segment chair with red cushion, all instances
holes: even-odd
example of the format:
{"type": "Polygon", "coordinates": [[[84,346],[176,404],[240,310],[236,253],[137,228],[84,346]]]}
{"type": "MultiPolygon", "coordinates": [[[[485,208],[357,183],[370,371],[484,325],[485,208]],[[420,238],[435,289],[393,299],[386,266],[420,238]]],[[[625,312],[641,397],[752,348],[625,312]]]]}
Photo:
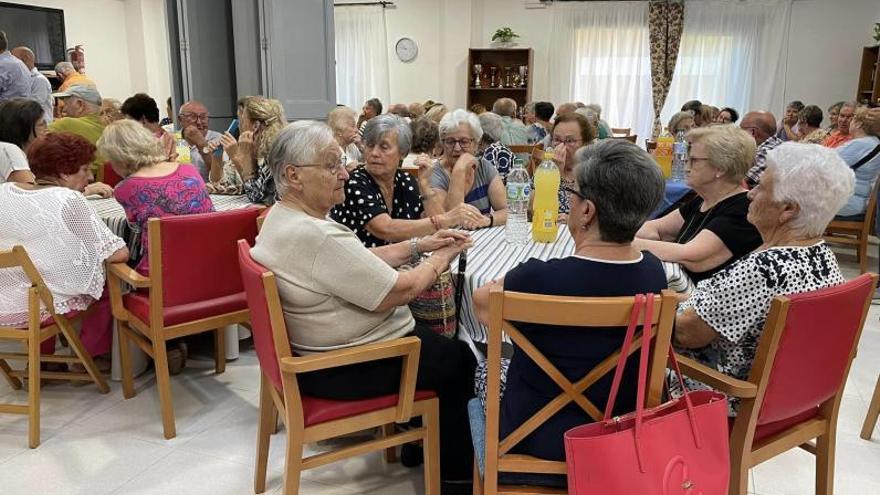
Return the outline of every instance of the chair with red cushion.
{"type": "Polygon", "coordinates": [[[165,437],[169,439],[176,436],[166,346],[168,340],[210,331],[215,332],[215,372],[222,373],[225,369],[224,326],[248,322],[249,318],[246,298],[237,266],[236,241],[242,238],[253,244],[256,235],[256,218],[261,210],[251,208],[236,210],[150,219],[148,223],[149,261],[149,278],[145,277],[124,264],[112,264],[107,272],[114,316],[118,322],[123,392],[125,399],[135,396],[128,342],[132,341],[154,359],[165,437]],[[133,286],[135,290],[123,295],[123,283],[133,286]]]}
{"type": "Polygon", "coordinates": [[[101,171],[101,176],[97,180],[106,184],[111,187],[115,187],[117,184],[123,180],[123,177],[119,176],[112,167],[111,162],[107,161],[102,164],[101,171]]]}
{"type": "Polygon", "coordinates": [[[0,413],[24,414],[28,416],[29,448],[37,448],[40,443],[40,378],[85,381],[93,381],[101,393],[109,393],[109,388],[104,378],[97,369],[90,355],[86,352],[71,323],[83,316],[85,312],[73,311],[63,315],[56,314],[53,297],[23,246],[15,246],[10,250],[0,251],[0,270],[22,270],[30,280],[31,286],[28,292],[28,324],[24,327],[0,327],[0,339],[19,340],[26,352],[0,352],[0,373],[14,390],[22,389],[22,377],[28,380],[28,400],[26,405],[0,403],[0,413]],[[41,355],[40,344],[58,335],[63,334],[75,356],[41,355]],[[68,372],[41,372],[40,366],[42,362],[82,364],[86,373],[68,372]],[[7,364],[7,360],[25,360],[28,366],[26,370],[14,370],[7,364]],[[41,321],[41,305],[50,314],[41,321]]]}
{"type": "Polygon", "coordinates": [[[296,357],[292,353],[274,275],[251,258],[249,244],[242,239],[238,245],[240,267],[250,312],[252,333],[261,369],[260,417],[258,431],[254,487],[256,493],[264,493],[270,437],[274,431],[279,412],[288,432],[283,493],[289,495],[298,493],[301,472],[339,460],[419,440],[423,441],[425,456],[425,495],[439,495],[439,421],[438,400],[433,392],[415,391],[420,345],[420,340],[412,337],[296,357]],[[403,358],[402,373],[399,394],[355,401],[335,401],[300,395],[297,374],[394,357],[403,358]],[[384,427],[384,437],[303,458],[303,445],[380,426],[384,427]],[[414,416],[421,416],[423,426],[394,435],[389,427],[396,423],[404,423],[414,416]]]}
{"type": "Polygon", "coordinates": [[[773,298],[748,380],[738,380],[690,359],[678,357],[683,373],[741,400],[737,417],[733,422],[730,442],[731,458],[730,495],[743,495],[747,493],[748,469],[797,446],[816,455],[816,494],[829,494],[833,492],[834,463],[837,419],[843,390],[877,282],[877,274],[863,274],[855,279],[840,285],[816,291],[773,298]]]}

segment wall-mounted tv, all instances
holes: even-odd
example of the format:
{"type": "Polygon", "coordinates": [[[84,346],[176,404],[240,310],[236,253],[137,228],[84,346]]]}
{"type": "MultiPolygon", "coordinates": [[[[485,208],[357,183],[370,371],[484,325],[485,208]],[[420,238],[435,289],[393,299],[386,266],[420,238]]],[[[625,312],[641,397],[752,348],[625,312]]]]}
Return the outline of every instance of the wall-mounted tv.
{"type": "Polygon", "coordinates": [[[52,70],[57,62],[65,60],[66,54],[66,45],[64,15],[63,10],[10,3],[0,1],[0,31],[5,31],[9,45],[9,49],[19,46],[28,46],[35,54],[37,68],[41,70],[52,70]]]}

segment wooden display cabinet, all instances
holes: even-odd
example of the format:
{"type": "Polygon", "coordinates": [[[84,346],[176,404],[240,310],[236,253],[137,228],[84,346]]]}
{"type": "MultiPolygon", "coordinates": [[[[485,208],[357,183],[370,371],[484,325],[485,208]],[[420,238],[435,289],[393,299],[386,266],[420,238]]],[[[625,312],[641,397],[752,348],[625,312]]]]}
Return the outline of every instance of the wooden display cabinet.
{"type": "Polygon", "coordinates": [[[467,91],[467,109],[476,104],[481,104],[491,111],[492,106],[497,99],[505,97],[511,98],[516,101],[520,110],[531,99],[533,74],[533,50],[529,48],[473,48],[469,49],[467,91]],[[481,68],[479,76],[481,85],[476,85],[477,75],[474,68],[478,63],[481,68]]]}
{"type": "Polygon", "coordinates": [[[880,105],[880,46],[863,47],[861,68],[859,78],[856,99],[859,103],[871,103],[874,105],[880,105]]]}

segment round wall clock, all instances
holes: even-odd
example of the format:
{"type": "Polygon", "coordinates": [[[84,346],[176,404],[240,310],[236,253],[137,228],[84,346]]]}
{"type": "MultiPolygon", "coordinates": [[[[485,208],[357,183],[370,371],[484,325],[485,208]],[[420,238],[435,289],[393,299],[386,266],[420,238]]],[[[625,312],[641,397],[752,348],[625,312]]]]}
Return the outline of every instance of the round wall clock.
{"type": "Polygon", "coordinates": [[[397,42],[395,46],[396,53],[399,59],[403,62],[410,62],[416,58],[418,54],[418,45],[414,40],[408,37],[402,37],[397,42]]]}

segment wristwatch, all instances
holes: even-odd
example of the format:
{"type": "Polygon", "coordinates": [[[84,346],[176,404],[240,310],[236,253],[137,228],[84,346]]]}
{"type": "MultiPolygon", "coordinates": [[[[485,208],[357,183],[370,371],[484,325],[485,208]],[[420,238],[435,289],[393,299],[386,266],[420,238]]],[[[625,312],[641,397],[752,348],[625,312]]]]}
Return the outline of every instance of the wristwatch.
{"type": "Polygon", "coordinates": [[[211,151],[208,145],[206,145],[201,148],[201,153],[207,155],[208,153],[209,155],[211,151]]]}

